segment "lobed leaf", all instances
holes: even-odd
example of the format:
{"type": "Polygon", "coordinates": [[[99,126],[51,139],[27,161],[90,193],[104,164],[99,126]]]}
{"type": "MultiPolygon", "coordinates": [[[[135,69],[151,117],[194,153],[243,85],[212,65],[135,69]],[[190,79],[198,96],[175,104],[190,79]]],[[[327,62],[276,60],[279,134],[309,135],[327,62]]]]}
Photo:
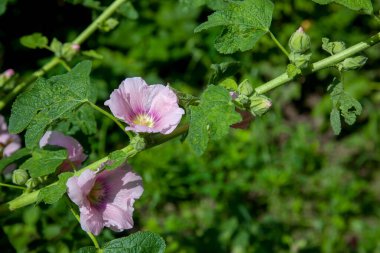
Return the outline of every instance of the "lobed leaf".
{"type": "Polygon", "coordinates": [[[371,1],[372,0],[312,0],[315,2],[319,4],[323,4],[323,5],[332,3],[336,3],[344,6],[350,9],[357,11],[361,11],[369,15],[373,13],[373,7],[371,1]]]}
{"type": "Polygon", "coordinates": [[[65,117],[71,112],[77,109],[91,98],[90,84],[90,80],[89,76],[91,68],[91,61],[83,61],[74,67],[71,72],[47,79],[41,78],[35,82],[31,89],[18,96],[12,107],[12,111],[9,123],[9,131],[12,133],[18,133],[27,128],[25,139],[25,143],[28,148],[33,149],[37,147],[38,142],[48,127],[50,125],[65,117]]]}
{"type": "Polygon", "coordinates": [[[32,152],[32,157],[23,163],[20,167],[20,169],[28,170],[31,177],[35,178],[51,174],[55,172],[59,165],[61,165],[63,161],[67,159],[67,150],[58,150],[54,151],[46,150],[37,150],[32,152]]]}
{"type": "Polygon", "coordinates": [[[45,187],[41,189],[38,195],[38,202],[44,201],[47,204],[52,204],[58,201],[63,195],[66,191],[66,183],[68,179],[74,175],[74,173],[70,172],[66,172],[59,174],[57,182],[49,186],[45,187]]]}
{"type": "Polygon", "coordinates": [[[42,48],[47,47],[48,41],[48,39],[40,33],[34,33],[32,34],[21,37],[20,42],[23,46],[34,49],[38,48],[42,48]]]}
{"type": "Polygon", "coordinates": [[[9,165],[20,159],[25,157],[26,156],[30,155],[30,151],[29,150],[25,148],[22,148],[14,152],[11,156],[7,157],[2,157],[4,158],[0,159],[0,172],[4,169],[9,165]]]}
{"type": "Polygon", "coordinates": [[[235,108],[231,101],[231,98],[228,91],[224,87],[218,86],[210,85],[201,96],[200,103],[198,106],[190,106],[190,123],[188,137],[189,143],[195,152],[200,155],[206,150],[209,139],[214,140],[218,140],[227,134],[231,125],[241,121],[241,116],[235,110],[235,108]]]}
{"type": "Polygon", "coordinates": [[[258,40],[269,31],[269,26],[270,28],[272,18],[274,5],[270,0],[245,0],[243,1],[228,1],[228,4],[223,8],[216,11],[208,17],[208,20],[197,27],[194,31],[199,32],[203,30],[219,26],[223,27],[222,32],[216,40],[215,45],[216,49],[221,53],[229,54],[238,51],[246,51],[252,49],[258,40]]]}

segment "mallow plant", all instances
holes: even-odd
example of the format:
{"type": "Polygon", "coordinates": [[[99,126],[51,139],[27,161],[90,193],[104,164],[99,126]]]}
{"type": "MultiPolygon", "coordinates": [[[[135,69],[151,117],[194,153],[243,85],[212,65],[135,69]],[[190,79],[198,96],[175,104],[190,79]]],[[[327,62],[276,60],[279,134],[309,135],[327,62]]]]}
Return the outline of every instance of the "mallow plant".
{"type": "MultiPolygon", "coordinates": [[[[12,69],[5,70],[0,76],[0,87],[4,95],[0,101],[1,116],[0,121],[0,170],[3,174],[0,186],[10,188],[19,193],[14,199],[10,199],[0,205],[0,213],[4,215],[29,205],[50,204],[63,200],[93,244],[79,250],[79,252],[165,252],[165,241],[158,235],[147,231],[134,233],[129,236],[116,239],[100,245],[96,237],[107,229],[119,232],[133,228],[133,213],[142,211],[134,208],[134,204],[144,193],[144,179],[128,164],[128,160],[147,149],[162,144],[180,136],[189,144],[196,154],[202,155],[211,141],[217,140],[227,135],[231,128],[245,128],[255,120],[265,116],[276,101],[271,100],[269,92],[303,76],[328,68],[333,69],[334,77],[327,90],[331,98],[330,122],[333,131],[337,136],[345,126],[343,122],[353,125],[362,111],[362,105],[344,89],[344,72],[362,68],[368,59],[360,53],[380,42],[380,32],[352,45],[347,45],[342,41],[331,41],[327,38],[321,38],[322,48],[329,56],[312,63],[311,43],[315,44],[301,26],[288,36],[289,41],[287,46],[281,44],[271,30],[272,17],[275,6],[274,2],[267,0],[220,1],[218,8],[194,30],[195,34],[219,27],[223,30],[215,40],[215,48],[220,54],[248,53],[264,35],[269,37],[288,61],[285,72],[274,79],[260,85],[253,85],[247,79],[238,84],[233,77],[239,68],[233,61],[214,65],[215,73],[209,84],[198,98],[174,88],[167,84],[148,84],[143,77],[126,76],[118,88],[111,93],[107,101],[96,101],[96,94],[90,81],[92,65],[91,60],[83,60],[73,66],[72,62],[81,54],[97,58],[96,51],[81,51],[80,45],[99,29],[108,30],[117,29],[117,20],[112,16],[117,12],[124,11],[132,5],[126,0],[115,0],[80,34],[73,41],[64,43],[54,39],[49,43],[48,39],[38,32],[21,38],[21,43],[28,48],[39,48],[51,50],[55,55],[41,69],[24,78],[17,77],[12,69]],[[61,132],[62,124],[69,124],[78,128],[85,135],[91,135],[97,131],[94,113],[99,113],[116,124],[129,140],[120,150],[110,150],[108,155],[98,160],[92,160],[91,155],[85,154],[81,143],[73,137],[61,132]],[[58,65],[63,65],[67,72],[48,78],[42,77],[58,65]],[[25,138],[21,142],[21,132],[25,138]]],[[[349,0],[313,1],[317,4],[338,4],[378,20],[370,0],[355,1],[349,0]]],[[[211,1],[203,0],[197,4],[206,4],[211,1]]]]}

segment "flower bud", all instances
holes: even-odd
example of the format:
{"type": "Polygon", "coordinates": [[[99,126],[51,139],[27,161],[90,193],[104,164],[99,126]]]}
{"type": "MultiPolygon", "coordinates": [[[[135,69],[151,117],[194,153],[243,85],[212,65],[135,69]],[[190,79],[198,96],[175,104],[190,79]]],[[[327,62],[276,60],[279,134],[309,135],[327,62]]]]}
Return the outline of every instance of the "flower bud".
{"type": "Polygon", "coordinates": [[[311,44],[310,39],[310,38],[303,30],[301,26],[296,32],[294,32],[289,40],[288,45],[292,52],[299,53],[303,53],[310,49],[311,44]]]}
{"type": "Polygon", "coordinates": [[[137,151],[143,151],[141,150],[145,149],[146,145],[145,140],[144,138],[138,135],[136,135],[136,136],[132,138],[130,143],[133,148],[137,151]]]}
{"type": "Polygon", "coordinates": [[[249,82],[248,80],[244,80],[243,82],[239,84],[238,89],[238,93],[242,95],[248,96],[253,95],[251,94],[255,91],[254,90],[252,86],[249,82]]]}
{"type": "Polygon", "coordinates": [[[12,182],[17,185],[24,185],[27,181],[29,179],[29,175],[28,175],[27,171],[26,171],[22,169],[18,169],[14,171],[13,170],[12,178],[12,182]]]}
{"type": "Polygon", "coordinates": [[[328,52],[332,55],[336,54],[342,51],[346,48],[345,45],[345,43],[341,41],[329,42],[329,39],[327,38],[322,38],[322,46],[323,50],[327,51],[328,52]]]}
{"type": "Polygon", "coordinates": [[[250,105],[250,109],[251,113],[255,116],[260,116],[266,113],[272,105],[272,103],[270,99],[263,95],[260,95],[256,96],[252,96],[250,99],[251,103],[250,105]]]}
{"type": "Polygon", "coordinates": [[[339,70],[342,71],[342,70],[345,71],[358,69],[362,67],[366,62],[367,61],[367,57],[362,56],[358,56],[354,57],[347,58],[342,62],[338,64],[337,65],[339,70]]]}
{"type": "Polygon", "coordinates": [[[10,78],[15,74],[15,71],[12,69],[7,69],[3,74],[5,77],[9,79],[10,78]]]}
{"type": "Polygon", "coordinates": [[[39,185],[40,181],[36,178],[31,178],[27,180],[25,184],[28,189],[33,189],[37,187],[39,185]]]}

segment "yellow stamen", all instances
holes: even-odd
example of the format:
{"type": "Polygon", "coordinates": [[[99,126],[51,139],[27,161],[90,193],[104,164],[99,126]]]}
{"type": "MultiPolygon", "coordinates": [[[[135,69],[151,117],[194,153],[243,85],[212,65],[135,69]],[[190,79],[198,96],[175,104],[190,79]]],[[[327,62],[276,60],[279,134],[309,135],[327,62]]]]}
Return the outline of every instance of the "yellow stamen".
{"type": "Polygon", "coordinates": [[[141,115],[137,115],[133,122],[136,125],[145,126],[151,128],[154,126],[154,122],[151,116],[146,114],[139,114],[141,115]]]}

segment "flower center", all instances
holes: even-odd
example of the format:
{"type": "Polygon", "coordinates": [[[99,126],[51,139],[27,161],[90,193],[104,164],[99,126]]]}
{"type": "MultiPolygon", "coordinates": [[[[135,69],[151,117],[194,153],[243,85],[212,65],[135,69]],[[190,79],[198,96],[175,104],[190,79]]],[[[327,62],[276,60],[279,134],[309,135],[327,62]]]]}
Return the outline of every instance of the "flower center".
{"type": "Polygon", "coordinates": [[[151,128],[154,126],[154,121],[152,117],[150,115],[146,114],[138,114],[133,121],[134,124],[136,125],[145,126],[151,128]]]}
{"type": "Polygon", "coordinates": [[[96,181],[94,184],[94,185],[87,197],[87,198],[92,205],[96,207],[97,206],[101,205],[103,201],[106,197],[106,191],[104,186],[102,182],[96,181]]]}

